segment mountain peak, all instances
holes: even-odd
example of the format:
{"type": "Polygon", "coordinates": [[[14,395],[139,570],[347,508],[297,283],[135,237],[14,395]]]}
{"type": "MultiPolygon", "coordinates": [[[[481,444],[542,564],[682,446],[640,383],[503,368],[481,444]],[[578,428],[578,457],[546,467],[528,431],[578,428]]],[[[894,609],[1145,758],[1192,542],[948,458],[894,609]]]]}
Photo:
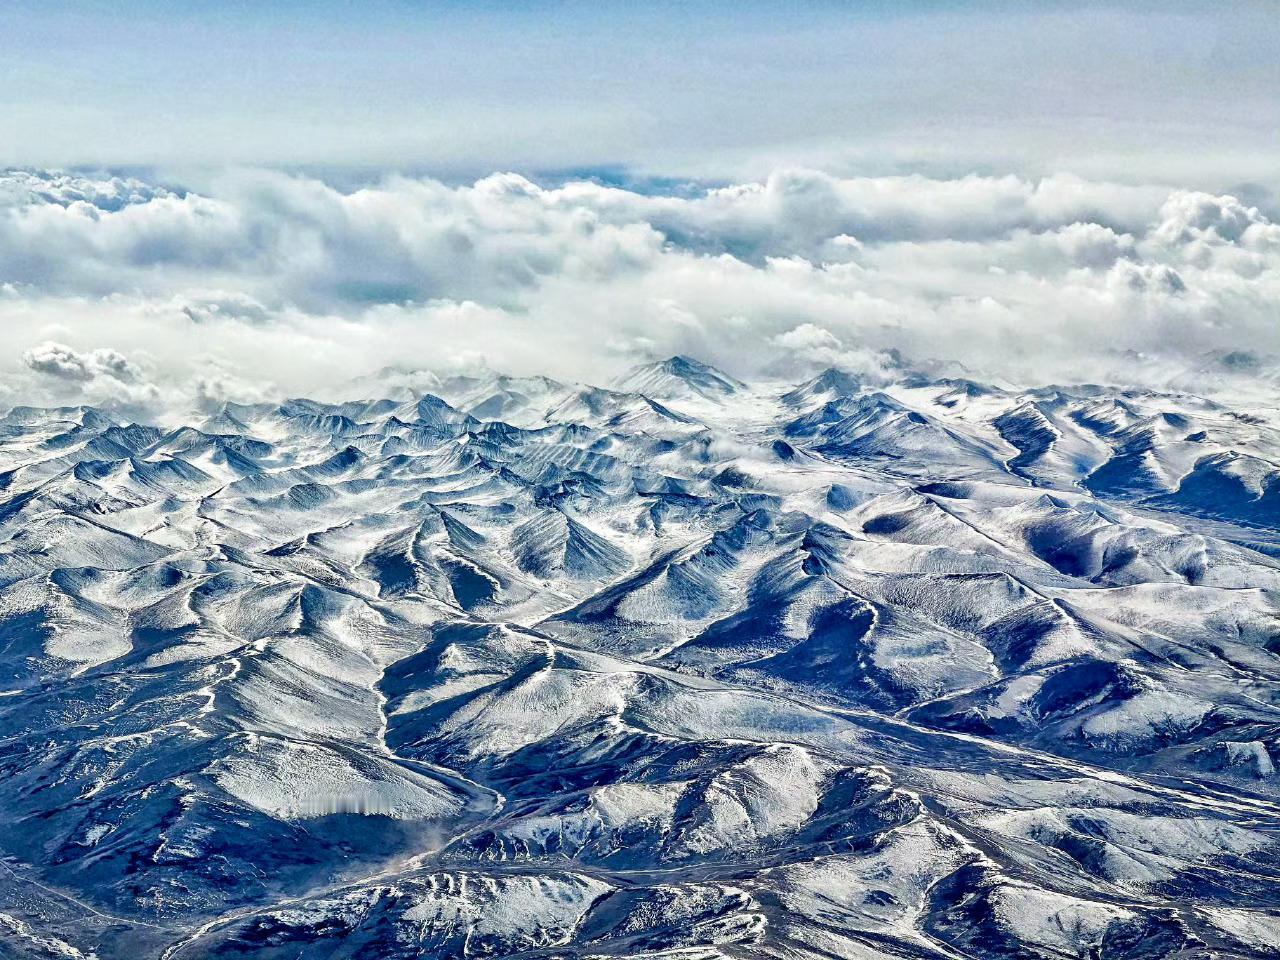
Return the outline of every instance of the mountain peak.
{"type": "Polygon", "coordinates": [[[817,401],[828,401],[843,397],[854,396],[861,391],[862,385],[856,376],[844,370],[834,367],[829,367],[812,379],[789,391],[781,399],[787,406],[802,407],[817,401]]]}
{"type": "Polygon", "coordinates": [[[616,384],[619,389],[661,399],[675,399],[697,396],[720,399],[746,389],[746,384],[708,364],[685,355],[675,355],[666,359],[639,365],[623,376],[616,384]]]}

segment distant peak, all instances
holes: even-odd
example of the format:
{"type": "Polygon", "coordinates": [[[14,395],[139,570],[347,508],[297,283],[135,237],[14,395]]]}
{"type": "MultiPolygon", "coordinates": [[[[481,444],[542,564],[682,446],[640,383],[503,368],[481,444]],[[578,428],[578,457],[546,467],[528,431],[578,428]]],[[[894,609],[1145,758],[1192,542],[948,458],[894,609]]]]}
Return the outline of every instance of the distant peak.
{"type": "Polygon", "coordinates": [[[663,368],[675,373],[699,373],[713,370],[710,366],[693,358],[683,355],[674,355],[660,364],[663,368]]]}
{"type": "Polygon", "coordinates": [[[857,395],[862,389],[862,382],[853,374],[835,367],[829,367],[812,379],[788,391],[782,398],[783,402],[792,407],[804,406],[817,400],[829,400],[857,395]]]}
{"type": "Polygon", "coordinates": [[[666,359],[638,365],[615,384],[619,389],[661,399],[677,399],[692,394],[715,399],[730,395],[747,388],[744,383],[706,363],[684,355],[675,355],[666,359]]]}

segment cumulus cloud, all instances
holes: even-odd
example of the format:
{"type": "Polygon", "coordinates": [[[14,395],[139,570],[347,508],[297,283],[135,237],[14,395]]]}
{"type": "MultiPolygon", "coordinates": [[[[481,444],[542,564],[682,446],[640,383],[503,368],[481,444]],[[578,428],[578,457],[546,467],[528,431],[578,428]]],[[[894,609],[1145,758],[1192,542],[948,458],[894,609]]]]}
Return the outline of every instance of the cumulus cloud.
{"type": "Polygon", "coordinates": [[[900,359],[888,352],[847,345],[827,328],[811,323],[803,323],[772,338],[768,344],[778,352],[778,358],[766,368],[765,372],[783,378],[795,379],[817,369],[838,368],[857,375],[865,382],[887,381],[900,366],[900,359]]]}
{"type": "MultiPolygon", "coordinates": [[[[6,399],[31,404],[71,401],[111,404],[127,412],[149,415],[157,411],[166,399],[163,390],[146,380],[142,367],[118,351],[108,347],[79,351],[63,343],[47,339],[22,352],[21,363],[33,376],[32,382],[9,386],[6,399]]],[[[179,408],[188,402],[186,391],[175,387],[167,398],[179,408]]]]}
{"type": "Polygon", "coordinates": [[[1179,192],[1171,195],[1162,205],[1159,212],[1160,222],[1152,234],[1158,239],[1171,244],[1183,244],[1199,240],[1224,243],[1239,242],[1249,228],[1256,225],[1266,225],[1266,220],[1255,207],[1249,207],[1234,197],[1213,195],[1200,192],[1179,192]]]}
{"type": "MultiPolygon", "coordinates": [[[[330,394],[382,367],[434,369],[481,360],[495,368],[598,380],[638,358],[692,352],[743,376],[845,366],[872,377],[902,361],[1028,384],[1089,380],[1213,389],[1205,358],[1248,351],[1265,366],[1279,349],[1275,303],[1280,301],[1280,227],[1240,199],[1154,186],[1115,185],[1072,177],[840,178],[809,170],[781,170],[761,182],[674,191],[624,189],[582,181],[546,188],[515,174],[497,174],[463,186],[402,177],[347,191],[313,178],[258,172],[228,175],[201,192],[131,180],[27,172],[0,176],[0,320],[14,350],[8,400],[115,397],[132,404],[215,403],[293,393],[330,394]]],[[[1256,369],[1219,364],[1213,376],[1254,376],[1256,369]]]]}
{"type": "Polygon", "coordinates": [[[22,356],[23,363],[30,369],[40,374],[60,379],[81,382],[91,381],[100,377],[112,378],[122,383],[134,383],[142,378],[138,368],[122,354],[110,348],[101,348],[82,353],[76,351],[70,347],[53,341],[46,341],[25,351],[22,356]]]}
{"type": "Polygon", "coordinates": [[[30,369],[42,374],[68,380],[85,381],[92,379],[94,375],[90,370],[86,358],[68,346],[49,341],[25,351],[22,357],[24,364],[30,369]]]}

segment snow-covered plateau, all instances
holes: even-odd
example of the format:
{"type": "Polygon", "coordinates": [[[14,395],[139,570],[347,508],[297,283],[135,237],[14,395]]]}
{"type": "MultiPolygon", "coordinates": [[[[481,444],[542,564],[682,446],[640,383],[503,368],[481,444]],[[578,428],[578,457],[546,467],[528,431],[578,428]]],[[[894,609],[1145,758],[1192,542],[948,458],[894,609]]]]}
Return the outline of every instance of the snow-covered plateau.
{"type": "Polygon", "coordinates": [[[644,364],[605,387],[493,375],[444,377],[360,402],[228,404],[177,427],[132,422],[119,409],[16,407],[0,420],[0,956],[123,960],[517,957],[526,958],[1259,958],[1280,956],[1280,416],[1181,394],[1080,386],[1031,390],[912,374],[873,384],[834,369],[804,383],[743,382],[691,358],[644,364]]]}

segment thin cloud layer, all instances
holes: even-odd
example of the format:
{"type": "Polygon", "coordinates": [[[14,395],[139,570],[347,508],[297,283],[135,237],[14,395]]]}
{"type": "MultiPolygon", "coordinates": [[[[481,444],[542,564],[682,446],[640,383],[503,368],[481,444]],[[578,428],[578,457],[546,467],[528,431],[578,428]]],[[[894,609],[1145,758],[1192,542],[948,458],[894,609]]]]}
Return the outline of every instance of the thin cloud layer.
{"type": "Polygon", "coordinates": [[[0,176],[0,316],[10,345],[2,404],[115,399],[133,406],[171,408],[292,393],[330,394],[388,364],[426,368],[483,363],[502,369],[598,380],[636,359],[686,351],[746,377],[840,365],[871,374],[903,361],[1021,384],[1092,381],[1213,391],[1222,377],[1247,382],[1270,376],[1270,356],[1280,351],[1280,225],[1236,197],[1059,177],[839,178],[808,170],[780,170],[762,182],[660,193],[575,182],[545,188],[515,174],[498,174],[459,188],[431,180],[396,178],[348,192],[315,179],[256,171],[225,178],[200,193],[123,178],[100,179],[29,171],[0,176]]]}

